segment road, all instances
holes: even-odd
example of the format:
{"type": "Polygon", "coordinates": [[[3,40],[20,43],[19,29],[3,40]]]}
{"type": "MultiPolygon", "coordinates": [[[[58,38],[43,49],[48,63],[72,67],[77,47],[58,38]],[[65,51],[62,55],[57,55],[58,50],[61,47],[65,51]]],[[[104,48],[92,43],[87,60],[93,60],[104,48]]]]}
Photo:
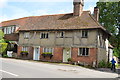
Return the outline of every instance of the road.
{"type": "Polygon", "coordinates": [[[57,64],[49,63],[39,62],[31,61],[11,59],[0,58],[0,62],[2,63],[2,69],[0,66],[0,73],[2,73],[2,78],[114,78],[118,77],[118,74],[114,73],[111,73],[98,71],[91,69],[84,68],[79,66],[75,66],[64,64],[57,64]]]}

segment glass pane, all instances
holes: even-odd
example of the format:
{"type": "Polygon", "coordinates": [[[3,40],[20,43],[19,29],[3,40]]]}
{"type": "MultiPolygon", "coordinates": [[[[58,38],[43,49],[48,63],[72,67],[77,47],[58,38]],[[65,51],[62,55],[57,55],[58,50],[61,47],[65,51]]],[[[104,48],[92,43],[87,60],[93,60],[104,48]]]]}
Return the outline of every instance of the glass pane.
{"type": "Polygon", "coordinates": [[[86,48],[86,55],[89,55],[89,48],[86,48]]]}
{"type": "Polygon", "coordinates": [[[85,55],[85,48],[83,48],[82,56],[83,55],[85,55]]]}

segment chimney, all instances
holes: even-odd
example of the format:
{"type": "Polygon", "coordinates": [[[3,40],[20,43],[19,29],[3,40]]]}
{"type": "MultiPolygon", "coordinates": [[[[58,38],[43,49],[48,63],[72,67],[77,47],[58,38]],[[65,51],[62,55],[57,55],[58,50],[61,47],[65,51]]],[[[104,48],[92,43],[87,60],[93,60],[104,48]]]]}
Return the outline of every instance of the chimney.
{"type": "Polygon", "coordinates": [[[98,7],[94,7],[94,17],[98,22],[99,20],[99,8],[98,7]]]}
{"type": "Polygon", "coordinates": [[[73,15],[76,16],[81,16],[82,12],[83,12],[84,0],[74,0],[73,4],[74,6],[74,10],[73,15]]]}

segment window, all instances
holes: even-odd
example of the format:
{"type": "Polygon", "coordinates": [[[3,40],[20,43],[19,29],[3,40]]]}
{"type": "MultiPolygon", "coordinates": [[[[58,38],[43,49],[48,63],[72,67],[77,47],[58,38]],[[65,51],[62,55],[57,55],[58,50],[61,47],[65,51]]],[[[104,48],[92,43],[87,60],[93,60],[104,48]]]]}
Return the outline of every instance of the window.
{"type": "Polygon", "coordinates": [[[4,27],[4,34],[9,34],[14,33],[15,29],[15,26],[7,26],[9,27],[4,27]]]}
{"type": "Polygon", "coordinates": [[[83,30],[82,32],[82,36],[83,38],[87,38],[88,36],[88,30],[83,30]]]}
{"type": "Polygon", "coordinates": [[[89,54],[89,48],[79,48],[79,52],[78,55],[81,56],[88,56],[89,54]]]}
{"type": "Polygon", "coordinates": [[[24,34],[24,38],[27,39],[29,38],[30,33],[29,32],[25,32],[24,34]]]}
{"type": "Polygon", "coordinates": [[[28,47],[24,46],[22,47],[22,51],[28,51],[28,47]]]}
{"type": "Polygon", "coordinates": [[[47,33],[41,33],[40,37],[41,39],[48,38],[49,38],[49,34],[47,33]]]}
{"type": "Polygon", "coordinates": [[[57,38],[63,38],[65,36],[65,32],[58,32],[57,34],[57,38]]]}
{"type": "Polygon", "coordinates": [[[53,48],[45,48],[44,47],[43,52],[48,52],[52,53],[53,52],[53,48]]]}
{"type": "Polygon", "coordinates": [[[64,32],[60,32],[60,38],[63,38],[65,34],[64,32]]]}

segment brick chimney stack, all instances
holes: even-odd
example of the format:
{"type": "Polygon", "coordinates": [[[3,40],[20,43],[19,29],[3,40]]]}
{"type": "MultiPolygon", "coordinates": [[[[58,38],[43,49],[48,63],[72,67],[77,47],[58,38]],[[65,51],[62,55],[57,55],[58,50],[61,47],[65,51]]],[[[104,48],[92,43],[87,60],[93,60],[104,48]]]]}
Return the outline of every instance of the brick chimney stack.
{"type": "Polygon", "coordinates": [[[99,20],[99,8],[98,7],[94,7],[94,17],[98,22],[99,20]]]}
{"type": "Polygon", "coordinates": [[[73,15],[76,16],[81,16],[82,12],[83,12],[84,0],[74,0],[73,4],[74,6],[74,10],[73,15]]]}

